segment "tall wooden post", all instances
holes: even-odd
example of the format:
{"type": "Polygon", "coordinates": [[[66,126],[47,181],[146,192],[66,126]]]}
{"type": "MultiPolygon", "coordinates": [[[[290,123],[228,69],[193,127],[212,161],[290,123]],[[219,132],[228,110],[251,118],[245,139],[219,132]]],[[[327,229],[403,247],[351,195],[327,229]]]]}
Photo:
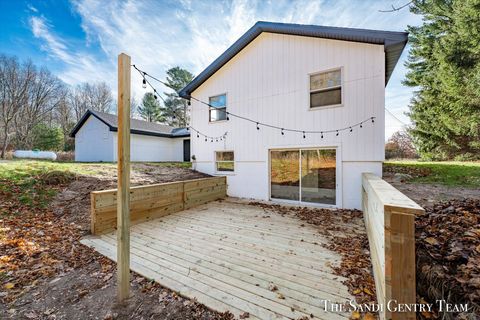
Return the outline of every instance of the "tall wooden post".
{"type": "Polygon", "coordinates": [[[129,55],[122,53],[118,57],[118,155],[118,177],[117,200],[117,277],[118,302],[122,302],[129,297],[130,263],[130,165],[130,112],[131,60],[129,55]]]}

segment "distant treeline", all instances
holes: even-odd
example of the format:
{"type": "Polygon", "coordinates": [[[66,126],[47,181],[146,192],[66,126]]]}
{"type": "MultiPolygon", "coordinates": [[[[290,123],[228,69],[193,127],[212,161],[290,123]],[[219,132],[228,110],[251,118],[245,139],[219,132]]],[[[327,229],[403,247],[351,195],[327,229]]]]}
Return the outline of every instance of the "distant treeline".
{"type": "Polygon", "coordinates": [[[21,62],[15,57],[0,54],[0,137],[1,157],[3,158],[7,149],[36,149],[60,151],[73,149],[73,141],[68,136],[70,131],[87,109],[109,112],[113,110],[113,100],[110,88],[103,82],[91,84],[87,83],[80,84],[75,87],[68,86],[46,68],[38,68],[31,61],[21,62]]]}
{"type": "MultiPolygon", "coordinates": [[[[7,150],[22,149],[35,149],[57,151],[70,151],[74,149],[74,141],[69,136],[70,131],[88,109],[109,113],[116,113],[116,104],[110,88],[105,82],[91,83],[81,83],[74,87],[67,85],[45,67],[39,68],[30,61],[20,62],[17,57],[0,54],[0,157],[4,158],[7,150]]],[[[187,102],[177,96],[176,92],[193,79],[193,74],[177,66],[167,71],[166,83],[171,92],[164,94],[164,104],[160,104],[158,98],[151,93],[152,89],[148,87],[140,105],[133,96],[131,100],[131,116],[149,121],[165,123],[174,126],[185,126],[188,121],[187,102]]]]}

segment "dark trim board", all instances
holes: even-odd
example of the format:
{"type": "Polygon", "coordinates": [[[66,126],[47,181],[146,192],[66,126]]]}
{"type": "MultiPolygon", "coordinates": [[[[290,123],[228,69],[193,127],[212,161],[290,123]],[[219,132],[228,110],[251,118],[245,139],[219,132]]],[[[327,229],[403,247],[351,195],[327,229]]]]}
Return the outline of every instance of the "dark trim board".
{"type": "Polygon", "coordinates": [[[374,30],[332,27],[327,26],[309,25],[278,23],[259,21],[234,43],[221,55],[184,88],[178,93],[181,97],[189,99],[192,92],[193,92],[258,36],[263,32],[311,37],[321,38],[346,41],[383,45],[385,53],[385,85],[386,85],[401,54],[408,40],[408,33],[404,32],[398,32],[374,30]]]}
{"type": "MultiPolygon", "coordinates": [[[[190,137],[190,133],[187,128],[174,128],[166,126],[170,132],[163,132],[143,130],[139,129],[131,128],[130,133],[134,134],[159,137],[172,138],[179,138],[190,137]]],[[[107,118],[115,115],[101,113],[95,111],[87,110],[87,111],[78,122],[74,127],[70,133],[70,137],[74,138],[76,134],[88,119],[91,116],[93,116],[109,127],[109,131],[116,132],[118,131],[118,127],[114,125],[102,117],[102,115],[107,118]]],[[[138,123],[139,120],[134,120],[138,123]]]]}

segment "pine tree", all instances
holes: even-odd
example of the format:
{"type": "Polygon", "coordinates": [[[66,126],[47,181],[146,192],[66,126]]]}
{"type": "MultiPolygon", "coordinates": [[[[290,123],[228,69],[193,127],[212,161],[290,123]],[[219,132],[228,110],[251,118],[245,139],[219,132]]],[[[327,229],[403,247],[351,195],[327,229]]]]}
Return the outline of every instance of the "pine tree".
{"type": "Polygon", "coordinates": [[[417,89],[414,97],[411,102],[409,114],[414,125],[411,129],[411,133],[422,157],[429,159],[480,159],[480,0],[415,0],[410,8],[412,12],[423,16],[423,24],[418,27],[409,26],[411,48],[406,66],[409,70],[403,83],[417,89]]]}
{"type": "Polygon", "coordinates": [[[147,92],[144,96],[142,100],[142,105],[138,106],[138,113],[141,118],[149,122],[164,122],[164,118],[161,114],[162,110],[159,102],[155,98],[153,93],[147,92]]]}
{"type": "Polygon", "coordinates": [[[166,71],[167,75],[166,82],[168,87],[175,91],[172,93],[165,93],[166,97],[165,106],[162,113],[169,125],[177,127],[186,127],[189,121],[189,117],[187,107],[187,102],[183,99],[178,97],[178,92],[190,82],[194,79],[193,74],[188,71],[177,66],[166,71]]]}

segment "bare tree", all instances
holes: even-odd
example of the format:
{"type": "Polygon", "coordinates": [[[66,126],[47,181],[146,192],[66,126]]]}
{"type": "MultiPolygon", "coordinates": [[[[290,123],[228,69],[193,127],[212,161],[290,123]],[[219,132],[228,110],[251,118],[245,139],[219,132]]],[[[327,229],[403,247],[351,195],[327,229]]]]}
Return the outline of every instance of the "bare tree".
{"type": "Polygon", "coordinates": [[[103,82],[94,84],[85,83],[78,85],[73,89],[69,97],[69,102],[75,114],[76,121],[80,120],[80,119],[87,110],[92,110],[104,112],[112,112],[113,99],[111,91],[107,84],[103,82]]]}
{"type": "Polygon", "coordinates": [[[417,158],[418,156],[416,149],[415,149],[411,135],[406,131],[396,131],[390,138],[387,142],[385,146],[385,156],[387,159],[398,158],[417,158]]]}
{"type": "Polygon", "coordinates": [[[64,85],[58,78],[49,72],[45,67],[38,71],[34,70],[34,75],[32,79],[28,84],[26,94],[27,98],[20,111],[15,117],[14,122],[16,134],[15,139],[17,147],[26,148],[30,148],[33,140],[32,131],[35,126],[47,120],[52,113],[63,99],[65,94],[64,85]]]}
{"type": "Polygon", "coordinates": [[[6,150],[9,143],[9,138],[15,133],[13,130],[13,123],[23,107],[27,102],[28,98],[28,89],[31,82],[34,81],[35,71],[33,64],[29,62],[21,66],[16,58],[12,57],[8,57],[4,55],[0,55],[0,124],[2,132],[1,138],[2,140],[2,148],[0,156],[1,158],[5,157],[6,150]]]}

